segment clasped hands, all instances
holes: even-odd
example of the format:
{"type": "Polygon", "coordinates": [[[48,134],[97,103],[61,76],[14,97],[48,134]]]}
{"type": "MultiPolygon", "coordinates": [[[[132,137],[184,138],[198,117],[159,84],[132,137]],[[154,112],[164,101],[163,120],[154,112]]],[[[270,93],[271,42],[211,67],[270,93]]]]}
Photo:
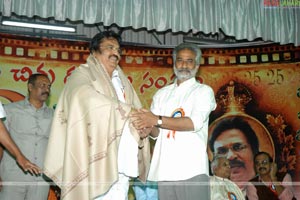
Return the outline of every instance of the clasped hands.
{"type": "Polygon", "coordinates": [[[154,126],[155,124],[156,126],[157,117],[153,113],[148,110],[141,108],[143,109],[136,109],[132,110],[129,116],[130,117],[130,121],[135,129],[137,130],[141,138],[146,138],[151,132],[154,126]]]}

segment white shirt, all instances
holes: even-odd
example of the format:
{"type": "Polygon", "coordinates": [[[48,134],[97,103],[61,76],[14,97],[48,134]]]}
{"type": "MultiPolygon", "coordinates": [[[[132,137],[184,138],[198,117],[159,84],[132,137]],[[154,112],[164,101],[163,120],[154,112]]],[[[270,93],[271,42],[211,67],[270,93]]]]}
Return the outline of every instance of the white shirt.
{"type": "MultiPolygon", "coordinates": [[[[127,175],[125,176],[136,177],[138,176],[138,144],[135,140],[131,133],[128,125],[129,121],[128,119],[127,121],[124,126],[124,127],[120,141],[118,152],[118,172],[127,175]]],[[[118,70],[114,70],[113,73],[112,78],[112,82],[117,94],[118,98],[121,102],[125,103],[124,87],[123,86],[118,74],[118,70]]]]}
{"type": "Polygon", "coordinates": [[[3,108],[1,101],[0,102],[0,118],[2,118],[6,117],[6,114],[4,109],[3,108]]]}
{"type": "Polygon", "coordinates": [[[233,182],[228,179],[219,177],[217,176],[211,176],[210,179],[210,188],[211,200],[244,200],[245,198],[242,192],[238,186],[233,182]]]}
{"type": "Polygon", "coordinates": [[[196,82],[195,78],[192,78],[178,85],[175,83],[161,89],[154,95],[151,110],[154,114],[163,116],[176,117],[184,116],[189,117],[193,121],[194,127],[194,131],[176,131],[176,132],[165,129],[160,129],[160,133],[157,139],[152,158],[148,179],[152,181],[168,181],[185,180],[200,174],[209,174],[207,151],[208,125],[209,116],[210,112],[216,108],[216,104],[213,91],[209,86],[196,82]]]}

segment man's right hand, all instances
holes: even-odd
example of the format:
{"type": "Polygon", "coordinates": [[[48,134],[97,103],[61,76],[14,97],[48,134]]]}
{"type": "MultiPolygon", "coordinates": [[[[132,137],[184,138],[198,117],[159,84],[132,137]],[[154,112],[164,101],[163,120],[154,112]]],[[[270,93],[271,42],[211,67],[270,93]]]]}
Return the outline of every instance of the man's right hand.
{"type": "Polygon", "coordinates": [[[277,181],[277,175],[276,177],[277,171],[277,164],[274,162],[273,164],[272,162],[271,169],[270,173],[272,181],[277,181]]]}
{"type": "Polygon", "coordinates": [[[16,158],[17,162],[24,171],[27,172],[29,171],[32,175],[33,174],[39,175],[42,171],[38,166],[30,162],[25,156],[22,155],[16,158]]]}

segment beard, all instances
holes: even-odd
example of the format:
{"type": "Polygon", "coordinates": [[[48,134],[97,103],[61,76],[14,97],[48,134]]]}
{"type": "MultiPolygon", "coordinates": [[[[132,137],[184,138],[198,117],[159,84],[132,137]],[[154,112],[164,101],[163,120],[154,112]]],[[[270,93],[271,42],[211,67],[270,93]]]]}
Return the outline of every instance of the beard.
{"type": "Polygon", "coordinates": [[[175,65],[174,68],[173,66],[174,72],[178,80],[182,81],[187,80],[191,78],[195,77],[198,70],[198,68],[196,67],[193,69],[181,68],[183,69],[177,69],[175,65]]]}

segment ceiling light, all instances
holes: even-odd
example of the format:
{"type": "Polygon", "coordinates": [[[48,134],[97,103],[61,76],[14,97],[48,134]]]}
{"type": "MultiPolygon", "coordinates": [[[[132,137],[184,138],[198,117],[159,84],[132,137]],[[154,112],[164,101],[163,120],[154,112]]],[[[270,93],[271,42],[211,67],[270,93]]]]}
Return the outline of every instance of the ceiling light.
{"type": "Polygon", "coordinates": [[[189,43],[193,43],[200,47],[205,48],[222,48],[241,47],[262,46],[263,45],[274,44],[274,42],[270,41],[249,41],[237,42],[239,41],[233,42],[229,42],[222,40],[215,40],[202,38],[194,37],[185,37],[184,36],[183,41],[189,43]]]}
{"type": "Polygon", "coordinates": [[[55,30],[58,31],[72,32],[76,32],[76,29],[74,27],[68,26],[63,26],[53,25],[37,23],[19,22],[17,21],[3,20],[2,23],[4,25],[12,26],[23,27],[39,29],[55,30]]]}

